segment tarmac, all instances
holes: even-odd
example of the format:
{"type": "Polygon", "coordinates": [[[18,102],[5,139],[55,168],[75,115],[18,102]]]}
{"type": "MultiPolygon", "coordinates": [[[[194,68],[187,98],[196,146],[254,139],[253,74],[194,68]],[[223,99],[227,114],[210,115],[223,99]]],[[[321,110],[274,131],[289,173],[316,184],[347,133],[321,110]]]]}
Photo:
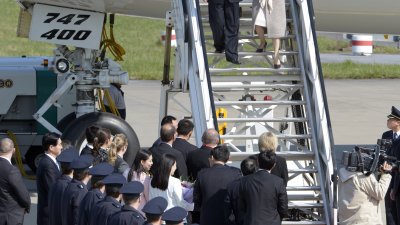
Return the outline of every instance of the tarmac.
{"type": "MultiPolygon", "coordinates": [[[[355,145],[368,145],[375,144],[377,139],[380,138],[382,133],[387,130],[386,125],[386,121],[392,105],[400,106],[399,95],[396,93],[400,83],[399,79],[373,79],[371,80],[325,80],[329,111],[331,120],[334,139],[334,144],[341,149],[350,148],[355,145]]],[[[140,141],[141,147],[146,147],[151,146],[158,136],[161,85],[161,81],[137,80],[131,80],[128,85],[123,86],[127,108],[127,121],[135,131],[140,141]]],[[[36,225],[37,194],[35,181],[25,180],[27,186],[31,193],[31,197],[32,203],[31,212],[25,216],[24,225],[36,225]]],[[[190,115],[182,106],[190,106],[188,95],[176,95],[177,102],[171,102],[169,114],[176,116],[179,119],[190,115]]],[[[327,59],[322,53],[321,57],[323,62],[327,59]]],[[[400,58],[396,56],[398,63],[400,58]]],[[[381,58],[376,58],[376,60],[381,60],[381,58]]],[[[335,56],[326,56],[336,58],[335,56]]]]}

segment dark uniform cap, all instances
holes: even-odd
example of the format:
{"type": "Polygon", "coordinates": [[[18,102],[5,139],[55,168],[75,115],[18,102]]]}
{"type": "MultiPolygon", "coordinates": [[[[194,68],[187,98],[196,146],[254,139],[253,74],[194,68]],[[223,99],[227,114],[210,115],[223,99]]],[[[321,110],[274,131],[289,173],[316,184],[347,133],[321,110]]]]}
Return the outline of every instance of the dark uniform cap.
{"type": "Polygon", "coordinates": [[[75,159],[71,162],[70,167],[73,169],[84,169],[88,168],[92,165],[92,161],[89,157],[79,156],[79,157],[75,159]]]}
{"type": "Polygon", "coordinates": [[[113,173],[107,176],[103,179],[103,184],[123,184],[127,183],[127,182],[126,178],[122,175],[118,173],[113,173]]]}
{"type": "Polygon", "coordinates": [[[89,174],[95,176],[105,176],[109,175],[114,171],[114,167],[108,163],[104,162],[96,165],[89,169],[89,174]]]}
{"type": "Polygon", "coordinates": [[[167,200],[162,197],[155,197],[146,203],[142,210],[145,213],[157,215],[159,215],[163,214],[163,213],[167,207],[168,203],[167,200]]]}
{"type": "Polygon", "coordinates": [[[162,220],[163,220],[168,224],[178,224],[182,222],[186,217],[187,216],[187,212],[184,208],[180,207],[173,207],[166,211],[162,216],[162,220]]]}
{"type": "Polygon", "coordinates": [[[392,106],[391,110],[391,114],[386,117],[390,118],[394,118],[398,120],[400,120],[400,109],[399,111],[396,107],[392,106]]]}
{"type": "Polygon", "coordinates": [[[140,182],[136,181],[132,181],[132,182],[125,183],[121,188],[119,192],[123,194],[139,194],[143,192],[144,188],[143,184],[140,182]]]}
{"type": "Polygon", "coordinates": [[[94,157],[93,156],[88,154],[83,154],[85,155],[81,155],[80,158],[84,159],[86,161],[91,162],[91,165],[94,160],[94,157]]]}
{"type": "Polygon", "coordinates": [[[60,155],[56,158],[58,162],[63,163],[70,163],[75,159],[79,157],[78,150],[76,148],[72,147],[71,147],[67,149],[62,151],[60,155]]]}

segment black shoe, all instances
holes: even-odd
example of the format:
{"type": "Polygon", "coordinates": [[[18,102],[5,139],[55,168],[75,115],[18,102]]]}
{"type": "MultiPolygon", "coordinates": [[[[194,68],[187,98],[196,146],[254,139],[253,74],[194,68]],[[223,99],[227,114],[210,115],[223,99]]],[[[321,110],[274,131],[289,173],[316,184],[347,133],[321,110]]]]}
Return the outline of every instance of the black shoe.
{"type": "Polygon", "coordinates": [[[265,42],[264,46],[262,48],[258,48],[257,47],[256,52],[259,53],[266,51],[266,49],[267,43],[265,42]]]}
{"type": "Polygon", "coordinates": [[[241,64],[238,59],[234,59],[226,58],[227,61],[237,65],[241,64]]]}
{"type": "Polygon", "coordinates": [[[281,68],[281,64],[277,65],[279,64],[274,64],[274,69],[280,69],[281,68]]]}

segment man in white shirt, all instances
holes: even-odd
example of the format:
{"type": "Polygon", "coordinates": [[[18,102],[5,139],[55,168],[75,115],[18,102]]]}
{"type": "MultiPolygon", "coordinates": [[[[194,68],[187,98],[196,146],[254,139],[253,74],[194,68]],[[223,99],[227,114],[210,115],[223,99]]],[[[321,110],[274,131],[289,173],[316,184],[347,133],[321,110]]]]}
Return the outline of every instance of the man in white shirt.
{"type": "Polygon", "coordinates": [[[59,164],[57,163],[56,158],[61,152],[62,148],[62,142],[59,134],[53,132],[45,134],[42,139],[42,146],[45,152],[39,163],[36,174],[37,182],[38,199],[37,220],[37,225],[49,225],[48,194],[51,187],[55,183],[57,178],[61,175],[59,164]]]}

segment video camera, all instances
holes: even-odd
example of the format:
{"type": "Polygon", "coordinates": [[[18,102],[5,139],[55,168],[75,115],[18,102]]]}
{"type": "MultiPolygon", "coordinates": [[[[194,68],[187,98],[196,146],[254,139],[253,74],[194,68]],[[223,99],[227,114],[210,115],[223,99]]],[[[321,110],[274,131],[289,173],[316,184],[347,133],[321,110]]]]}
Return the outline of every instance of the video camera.
{"type": "Polygon", "coordinates": [[[394,167],[392,168],[397,168],[400,162],[396,157],[387,155],[387,152],[391,150],[392,143],[392,139],[378,139],[376,147],[374,149],[356,146],[352,152],[344,151],[342,157],[342,161],[347,170],[353,172],[361,172],[367,175],[376,172],[383,163],[386,162],[394,167]]]}

